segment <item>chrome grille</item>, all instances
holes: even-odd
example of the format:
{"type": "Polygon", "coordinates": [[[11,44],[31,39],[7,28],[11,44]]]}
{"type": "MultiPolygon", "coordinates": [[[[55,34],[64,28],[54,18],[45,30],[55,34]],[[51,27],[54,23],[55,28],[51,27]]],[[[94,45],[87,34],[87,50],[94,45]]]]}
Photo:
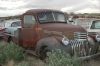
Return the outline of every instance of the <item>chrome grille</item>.
{"type": "Polygon", "coordinates": [[[75,40],[70,40],[69,43],[72,49],[72,53],[77,56],[87,56],[91,51],[91,49],[90,49],[87,41],[83,41],[75,40]]]}
{"type": "Polygon", "coordinates": [[[77,40],[87,40],[87,33],[79,32],[75,32],[74,35],[74,39],[77,40]]]}

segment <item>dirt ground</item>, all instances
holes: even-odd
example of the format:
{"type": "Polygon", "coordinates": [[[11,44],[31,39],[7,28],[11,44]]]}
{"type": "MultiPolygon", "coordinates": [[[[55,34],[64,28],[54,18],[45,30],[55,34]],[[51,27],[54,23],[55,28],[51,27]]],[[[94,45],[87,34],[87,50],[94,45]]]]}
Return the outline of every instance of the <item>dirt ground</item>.
{"type": "Polygon", "coordinates": [[[88,64],[87,66],[100,66],[100,61],[95,60],[91,60],[88,64]]]}
{"type": "Polygon", "coordinates": [[[82,66],[100,66],[100,58],[99,60],[95,59],[92,60],[83,62],[82,66]]]}

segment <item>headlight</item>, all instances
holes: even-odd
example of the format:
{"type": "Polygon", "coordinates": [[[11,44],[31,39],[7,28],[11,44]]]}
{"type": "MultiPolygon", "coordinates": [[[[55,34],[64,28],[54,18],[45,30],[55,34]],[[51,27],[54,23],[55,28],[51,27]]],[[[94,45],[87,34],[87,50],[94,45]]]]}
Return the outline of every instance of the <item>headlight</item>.
{"type": "Polygon", "coordinates": [[[99,43],[100,41],[100,35],[96,35],[96,39],[99,43]]]}
{"type": "Polygon", "coordinates": [[[64,36],[62,39],[62,43],[67,46],[69,43],[69,39],[68,38],[64,36]]]}

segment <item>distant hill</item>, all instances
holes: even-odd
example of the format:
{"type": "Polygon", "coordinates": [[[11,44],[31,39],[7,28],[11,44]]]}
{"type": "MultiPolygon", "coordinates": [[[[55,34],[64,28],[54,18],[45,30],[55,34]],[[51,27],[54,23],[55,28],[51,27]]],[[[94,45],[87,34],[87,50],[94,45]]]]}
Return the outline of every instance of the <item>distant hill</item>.
{"type": "Polygon", "coordinates": [[[17,16],[12,16],[4,17],[0,17],[0,20],[4,20],[15,19],[20,19],[20,16],[22,15],[15,15],[17,16]]]}
{"type": "Polygon", "coordinates": [[[75,16],[73,17],[82,18],[96,18],[100,19],[100,13],[86,13],[82,14],[80,13],[76,14],[74,13],[69,14],[75,16]]]}

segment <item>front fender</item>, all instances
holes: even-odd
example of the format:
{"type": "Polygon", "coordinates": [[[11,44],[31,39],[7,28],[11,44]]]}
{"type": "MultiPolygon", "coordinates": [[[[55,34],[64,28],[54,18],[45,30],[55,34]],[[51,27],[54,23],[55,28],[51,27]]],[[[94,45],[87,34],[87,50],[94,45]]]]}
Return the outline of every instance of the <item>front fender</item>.
{"type": "Polygon", "coordinates": [[[89,36],[87,38],[89,44],[94,45],[95,45],[95,43],[94,39],[89,36]]]}

